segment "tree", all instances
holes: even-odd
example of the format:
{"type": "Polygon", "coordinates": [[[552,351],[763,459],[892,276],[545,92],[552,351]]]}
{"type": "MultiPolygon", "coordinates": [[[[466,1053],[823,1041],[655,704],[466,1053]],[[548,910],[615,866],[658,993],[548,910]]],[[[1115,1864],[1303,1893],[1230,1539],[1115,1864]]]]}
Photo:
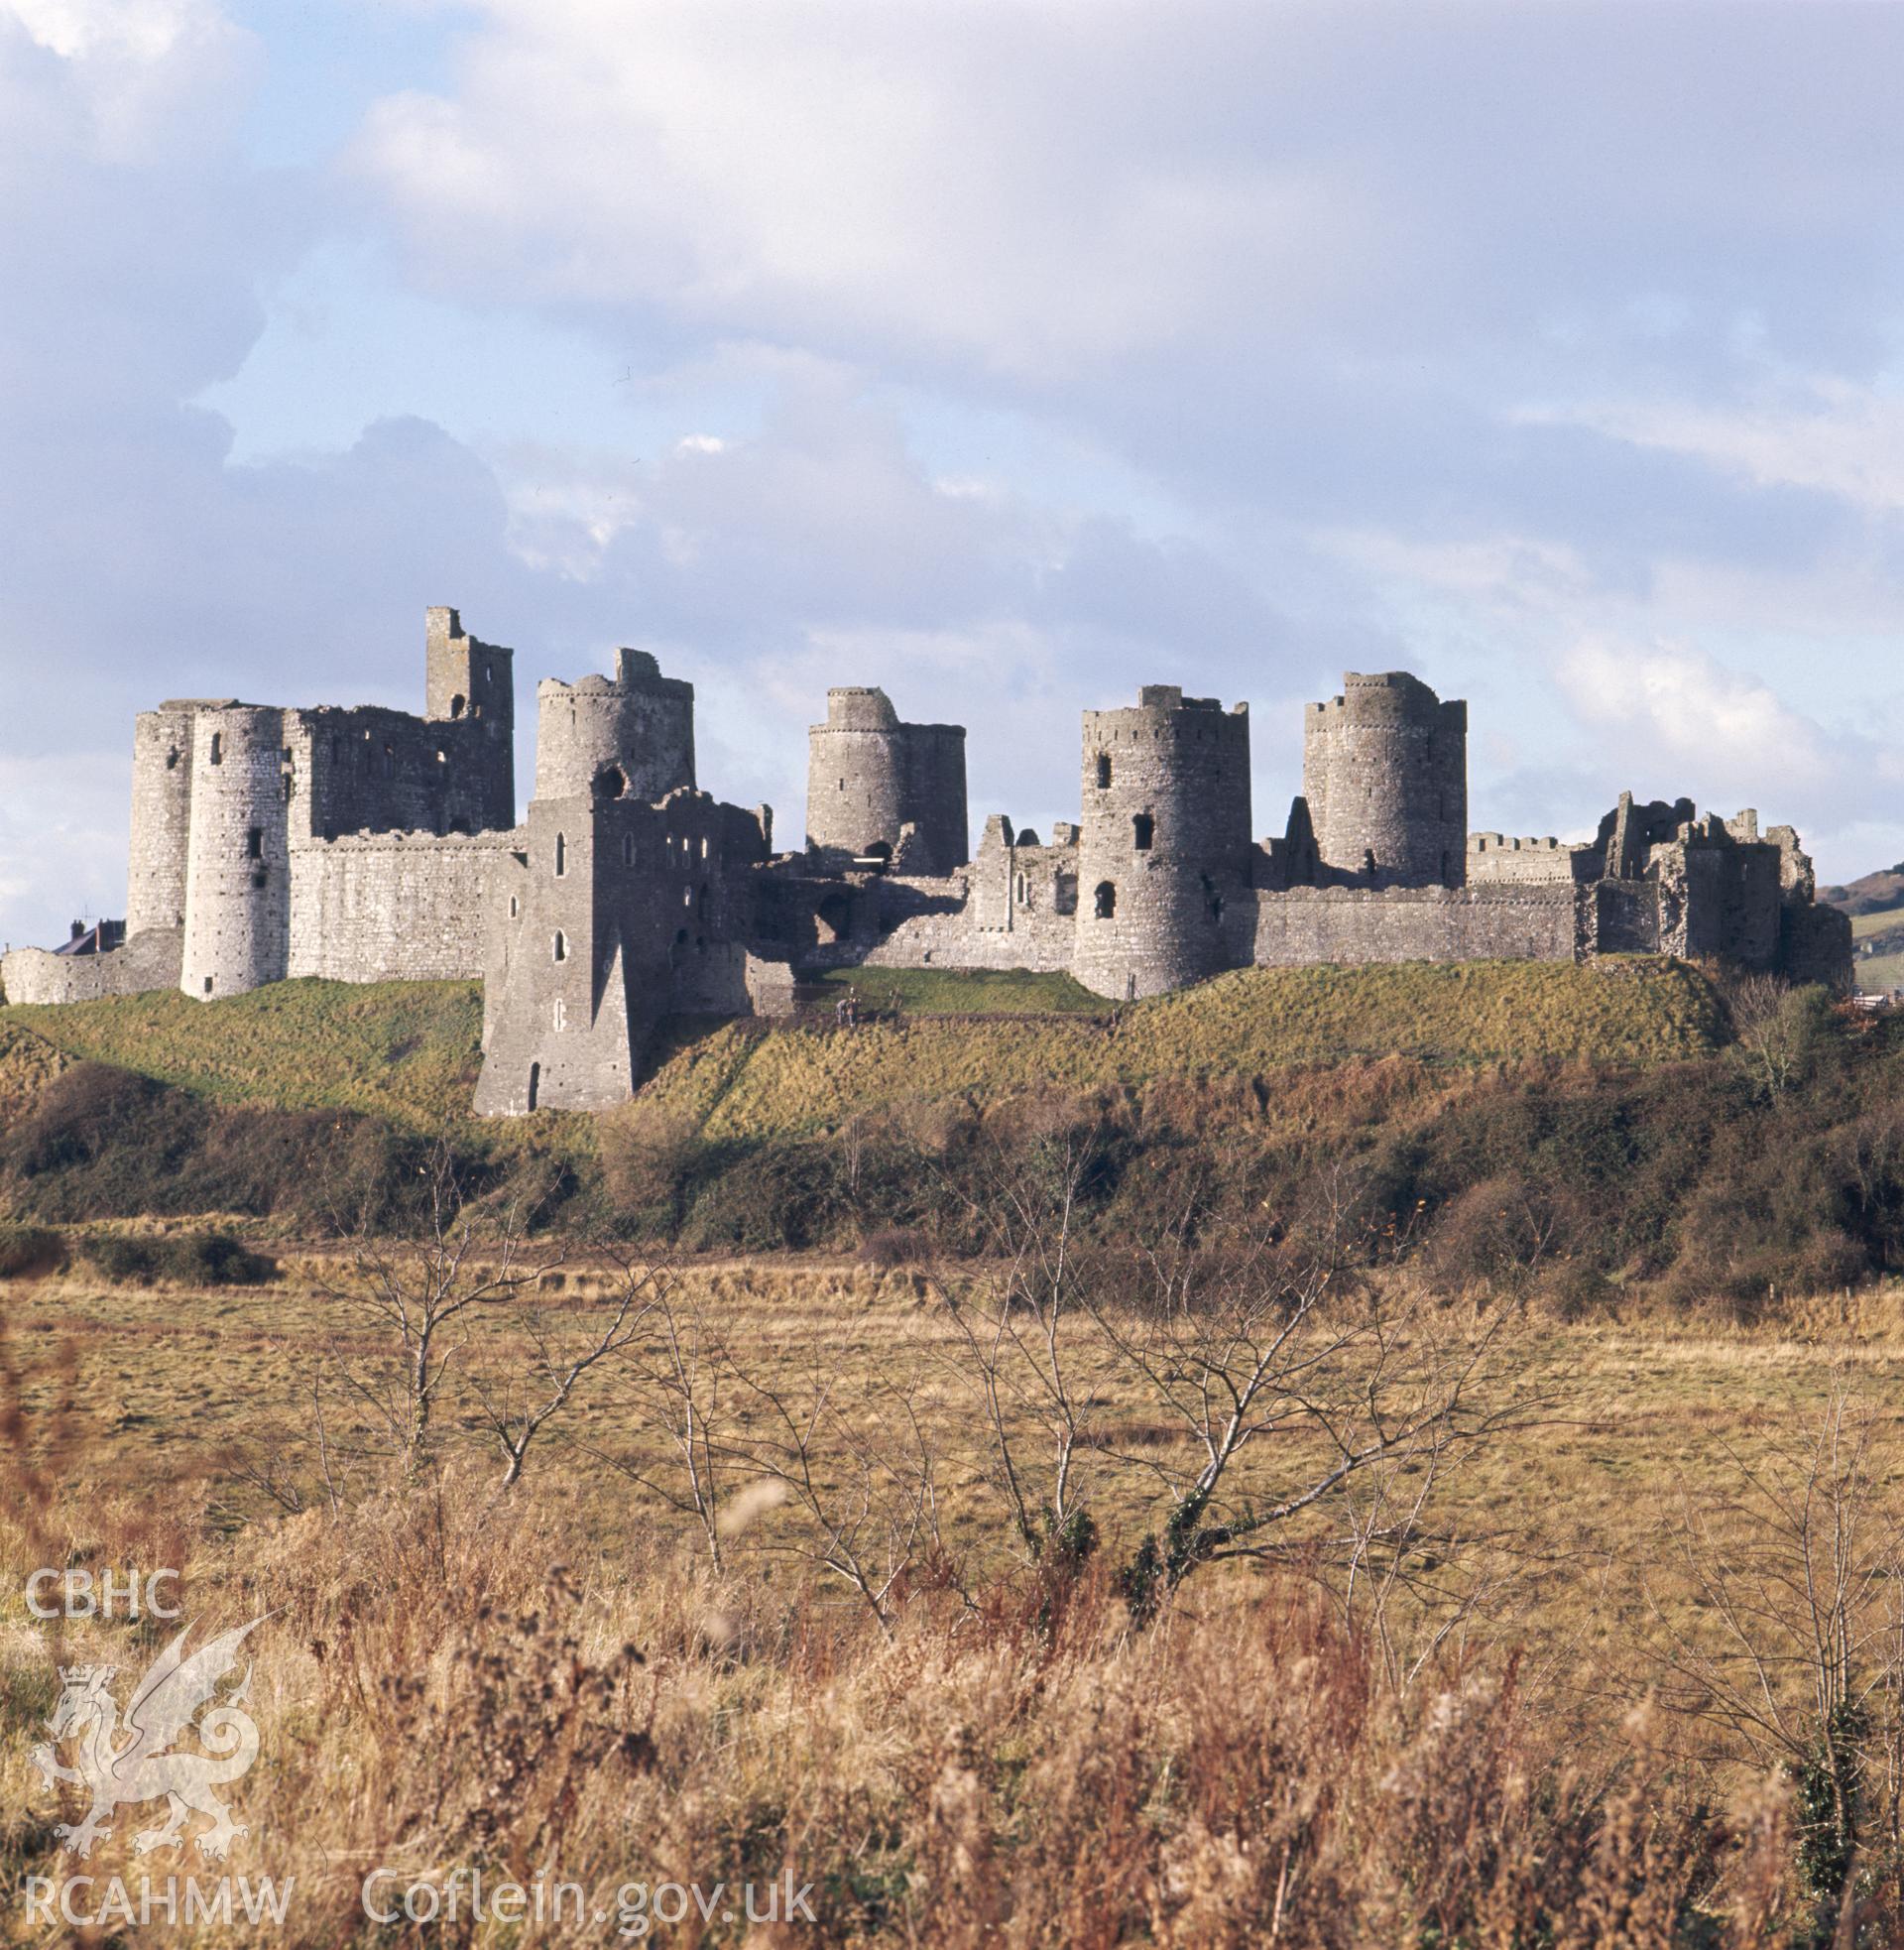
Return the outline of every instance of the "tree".
{"type": "Polygon", "coordinates": [[[533,1244],[525,1210],[515,1201],[487,1210],[468,1191],[452,1146],[445,1135],[436,1140],[417,1168],[420,1185],[408,1205],[412,1223],[389,1227],[368,1194],[347,1229],[341,1273],[319,1277],[316,1290],[353,1324],[351,1332],[333,1331],[326,1340],[327,1363],[351,1396],[368,1409],[405,1471],[414,1471],[425,1461],[452,1370],[467,1344],[472,1310],[513,1299],[533,1289],[567,1260],[565,1243],[533,1244]]]}
{"type": "Polygon", "coordinates": [[[521,1478],[529,1449],[547,1424],[568,1405],[579,1385],[593,1370],[626,1356],[647,1331],[673,1282],[667,1268],[627,1258],[605,1245],[594,1249],[613,1269],[607,1297],[574,1305],[534,1304],[522,1312],[519,1331],[508,1336],[499,1351],[492,1351],[473,1383],[482,1417],[502,1449],[505,1465],[500,1488],[511,1489],[521,1478]]]}
{"type": "Polygon", "coordinates": [[[1769,1419],[1761,1425],[1762,1454],[1726,1448],[1730,1479],[1719,1494],[1685,1494],[1665,1523],[1674,1578],[1653,1570],[1643,1581],[1653,1622],[1652,1662],[1663,1703],[1720,1734],[1723,1749],[1788,1774],[1799,1802],[1801,1866],[1827,1914],[1827,1930],[1854,1899],[1854,1865],[1879,1846],[1892,1876],[1904,1865],[1904,1531],[1889,1491],[1900,1461],[1890,1414],[1865,1406],[1839,1382],[1810,1432],[1794,1437],[1769,1419]]]}

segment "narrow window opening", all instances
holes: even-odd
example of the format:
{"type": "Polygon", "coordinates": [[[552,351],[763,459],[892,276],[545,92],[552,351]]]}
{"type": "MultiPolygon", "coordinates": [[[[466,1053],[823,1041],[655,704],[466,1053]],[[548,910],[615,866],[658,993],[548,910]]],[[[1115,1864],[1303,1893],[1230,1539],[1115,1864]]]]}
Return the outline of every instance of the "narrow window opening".
{"type": "Polygon", "coordinates": [[[1101,919],[1115,917],[1117,893],[1114,883],[1107,881],[1099,884],[1095,891],[1095,917],[1101,919]]]}
{"type": "Polygon", "coordinates": [[[459,693],[451,697],[450,714],[453,719],[462,717],[465,711],[467,703],[465,696],[459,693]]]}
{"type": "Polygon", "coordinates": [[[1111,755],[1102,752],[1097,756],[1096,769],[1096,786],[1101,790],[1110,788],[1113,774],[1111,755]]]}
{"type": "Polygon", "coordinates": [[[564,932],[557,930],[553,936],[553,960],[558,963],[567,960],[567,946],[564,932]]]}
{"type": "Polygon", "coordinates": [[[566,848],[565,835],[558,832],[555,839],[554,854],[554,877],[564,877],[566,872],[566,848]]]}
{"type": "Polygon", "coordinates": [[[262,829],[255,827],[248,828],[247,839],[247,857],[254,860],[262,859],[262,829]]]}
{"type": "Polygon", "coordinates": [[[203,995],[210,996],[213,992],[213,977],[208,975],[203,978],[203,995]]]}
{"type": "Polygon", "coordinates": [[[214,732],[212,736],[209,755],[209,763],[215,766],[222,764],[222,734],[214,732]]]}
{"type": "Polygon", "coordinates": [[[1152,849],[1154,833],[1154,816],[1147,811],[1133,816],[1132,825],[1134,850],[1145,851],[1152,849]]]}
{"type": "Polygon", "coordinates": [[[527,1098],[527,1108],[533,1112],[537,1108],[540,1079],[540,1063],[532,1063],[529,1074],[527,1098]]]}

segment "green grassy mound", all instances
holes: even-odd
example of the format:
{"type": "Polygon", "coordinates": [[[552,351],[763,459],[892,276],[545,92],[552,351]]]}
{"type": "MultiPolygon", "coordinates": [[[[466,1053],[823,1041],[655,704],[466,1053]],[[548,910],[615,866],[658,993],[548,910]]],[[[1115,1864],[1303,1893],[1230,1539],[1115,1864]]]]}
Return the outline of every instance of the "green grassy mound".
{"type": "Polygon", "coordinates": [[[105,1062],[223,1103],[263,1104],[286,1110],[339,1109],[360,1112],[412,1129],[430,1128],[467,1111],[479,1059],[481,1001],[479,985],[465,982],[351,984],[298,979],[228,999],[199,1002],[173,991],[56,1006],[13,1006],[0,1009],[0,1115],[9,1094],[30,1092],[67,1061],[105,1062]]]}
{"type": "Polygon", "coordinates": [[[1096,1016],[1031,1024],[922,1018],[844,1031],[725,1026],[675,1050],[636,1100],[715,1138],[755,1138],[822,1129],[872,1107],[969,1094],[984,1102],[1044,1088],[1078,1091],[1177,1077],[1250,1076],[1297,1064],[1392,1053],[1462,1063],[1553,1059],[1640,1065],[1685,1060],[1712,1052],[1723,1039],[1722,1011],[1711,986],[1694,969],[1666,960],[1618,958],[1588,967],[1527,962],[1238,971],[1177,994],[1123,1008],[1107,1030],[1109,1004],[1095,1002],[1096,1016]]]}

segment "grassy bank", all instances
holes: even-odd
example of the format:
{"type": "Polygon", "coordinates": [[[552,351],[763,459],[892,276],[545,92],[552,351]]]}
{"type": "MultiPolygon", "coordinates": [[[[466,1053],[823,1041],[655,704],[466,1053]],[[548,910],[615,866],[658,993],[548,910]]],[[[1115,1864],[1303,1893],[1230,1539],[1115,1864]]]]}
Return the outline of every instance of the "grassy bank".
{"type": "Polygon", "coordinates": [[[1568,1061],[1644,1065],[1683,1061],[1711,1053],[1722,1041],[1722,1012],[1710,985],[1693,969],[1664,960],[1614,959],[1590,967],[1528,962],[1239,971],[1169,996],[1120,1008],[1099,1001],[1090,1019],[1026,1024],[921,1018],[865,1024],[849,1032],[771,1032],[752,1024],[723,1026],[681,1047],[643,1088],[636,1101],[659,1114],[686,1118],[709,1139],[752,1139],[825,1129],[870,1109],[967,1096],[991,1106],[1025,1093],[1141,1087],[1164,1079],[1250,1078],[1301,1065],[1397,1056],[1457,1064],[1568,1061]]]}
{"type": "Polygon", "coordinates": [[[463,982],[350,984],[298,979],[219,1001],[198,1002],[172,990],[61,1006],[12,1006],[0,1010],[0,1090],[5,1090],[9,1048],[56,1051],[52,1061],[85,1059],[113,1065],[219,1102],[290,1110],[340,1109],[375,1116],[409,1128],[433,1128],[446,1116],[466,1113],[479,1061],[481,1011],[480,985],[463,982]]]}

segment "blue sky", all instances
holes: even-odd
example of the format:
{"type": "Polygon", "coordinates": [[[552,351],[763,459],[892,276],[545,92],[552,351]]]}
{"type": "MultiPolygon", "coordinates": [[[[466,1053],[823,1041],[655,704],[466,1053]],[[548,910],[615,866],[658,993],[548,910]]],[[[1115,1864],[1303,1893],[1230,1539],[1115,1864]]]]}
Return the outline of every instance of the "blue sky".
{"type": "Polygon", "coordinates": [[[1578,834],[1625,788],[1797,822],[1831,880],[1898,859],[1904,553],[1904,10],[1871,5],[1357,6],[1214,0],[0,0],[0,940],[57,939],[70,915],[122,913],[131,715],[169,694],[418,704],[423,606],[451,601],[533,678],[606,667],[616,643],[644,645],[698,685],[702,783],[798,830],[805,733],[832,682],[884,681],[905,715],[968,723],[973,805],[1040,826],[1075,810],[1077,713],[1160,679],[1253,705],[1256,830],[1279,830],[1298,778],[1297,705],[1354,669],[1409,668],[1471,704],[1472,817],[1484,828],[1578,834]]]}

